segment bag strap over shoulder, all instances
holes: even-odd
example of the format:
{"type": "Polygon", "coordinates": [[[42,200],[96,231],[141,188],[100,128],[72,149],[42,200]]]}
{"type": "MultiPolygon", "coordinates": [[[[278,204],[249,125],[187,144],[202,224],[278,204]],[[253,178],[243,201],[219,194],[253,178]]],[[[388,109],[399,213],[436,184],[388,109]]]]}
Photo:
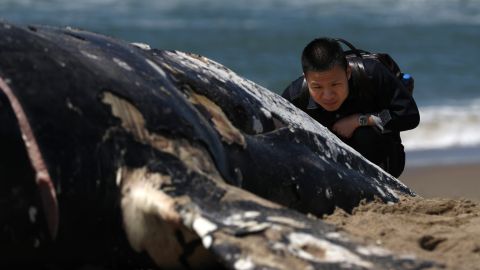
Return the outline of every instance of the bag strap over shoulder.
{"type": "Polygon", "coordinates": [[[347,41],[343,39],[339,38],[335,38],[336,41],[342,43],[347,46],[347,47],[351,50],[344,53],[348,54],[348,52],[350,52],[361,58],[362,57],[361,52],[361,51],[357,49],[354,45],[347,41]]]}
{"type": "Polygon", "coordinates": [[[365,56],[370,54],[369,52],[362,50],[357,49],[354,45],[347,41],[343,39],[339,38],[335,38],[336,41],[341,43],[350,49],[345,52],[348,63],[351,68],[352,72],[352,79],[355,86],[357,90],[362,90],[357,93],[359,96],[366,97],[370,96],[370,92],[372,91],[372,86],[367,74],[365,68],[363,60],[365,56]]]}
{"type": "Polygon", "coordinates": [[[365,89],[368,89],[368,75],[366,74],[365,67],[363,63],[363,59],[372,59],[381,63],[397,78],[402,82],[411,95],[413,93],[414,81],[411,75],[403,73],[398,65],[395,61],[389,54],[385,53],[372,53],[368,51],[357,49],[354,45],[344,39],[338,38],[333,39],[346,46],[350,50],[344,51],[346,57],[349,64],[352,68],[352,75],[357,78],[353,79],[357,81],[357,85],[359,85],[365,89]]]}
{"type": "Polygon", "coordinates": [[[358,57],[363,58],[367,55],[372,55],[372,53],[371,52],[359,49],[358,49],[352,44],[344,39],[338,38],[333,39],[340,43],[343,43],[347,48],[348,46],[349,50],[345,51],[346,56],[347,55],[354,55],[358,57]]]}

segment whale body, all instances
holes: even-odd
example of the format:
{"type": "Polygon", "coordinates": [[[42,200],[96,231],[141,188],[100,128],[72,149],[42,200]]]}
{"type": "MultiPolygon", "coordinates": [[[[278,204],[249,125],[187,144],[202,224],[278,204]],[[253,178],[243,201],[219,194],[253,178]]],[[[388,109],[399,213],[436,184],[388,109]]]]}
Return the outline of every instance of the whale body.
{"type": "Polygon", "coordinates": [[[153,49],[144,44],[134,44],[80,29],[39,26],[18,26],[2,21],[0,28],[0,262],[4,265],[30,263],[71,267],[83,264],[119,268],[161,267],[166,268],[292,269],[296,268],[327,269],[369,269],[374,268],[421,269],[432,265],[393,254],[389,251],[356,243],[317,218],[333,212],[337,206],[349,212],[363,200],[379,199],[387,203],[395,203],[400,196],[415,196],[413,191],[347,146],[325,128],[278,95],[240,76],[218,63],[202,56],[190,53],[153,49]]]}

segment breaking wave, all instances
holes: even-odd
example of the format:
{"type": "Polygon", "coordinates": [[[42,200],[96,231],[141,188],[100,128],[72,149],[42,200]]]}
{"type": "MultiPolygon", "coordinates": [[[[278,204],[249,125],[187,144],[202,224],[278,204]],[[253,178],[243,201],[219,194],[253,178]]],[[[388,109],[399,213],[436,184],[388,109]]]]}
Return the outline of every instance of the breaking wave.
{"type": "Polygon", "coordinates": [[[421,120],[420,124],[416,129],[401,133],[404,145],[407,150],[420,150],[459,147],[480,146],[480,99],[475,100],[452,105],[430,106],[420,108],[421,120]]]}

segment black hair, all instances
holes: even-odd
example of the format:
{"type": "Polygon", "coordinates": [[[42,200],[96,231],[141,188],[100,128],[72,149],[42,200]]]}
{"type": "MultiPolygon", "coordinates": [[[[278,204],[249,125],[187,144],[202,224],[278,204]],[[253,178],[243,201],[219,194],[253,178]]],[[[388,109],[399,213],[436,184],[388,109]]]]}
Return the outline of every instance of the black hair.
{"type": "Polygon", "coordinates": [[[303,72],[305,73],[308,71],[324,71],[332,69],[335,65],[339,65],[341,67],[346,70],[348,64],[343,50],[339,43],[334,39],[324,37],[315,39],[308,44],[304,49],[302,53],[301,60],[303,72]]]}

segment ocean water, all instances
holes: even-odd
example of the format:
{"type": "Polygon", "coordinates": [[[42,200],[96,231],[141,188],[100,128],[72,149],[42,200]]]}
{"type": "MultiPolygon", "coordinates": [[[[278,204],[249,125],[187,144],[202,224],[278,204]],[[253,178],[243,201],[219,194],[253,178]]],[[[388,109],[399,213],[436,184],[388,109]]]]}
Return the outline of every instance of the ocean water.
{"type": "Polygon", "coordinates": [[[321,36],[341,37],[366,50],[390,53],[405,72],[412,74],[415,79],[414,95],[421,112],[421,125],[413,130],[401,134],[408,152],[433,151],[454,148],[475,149],[480,147],[480,0],[342,0],[248,0],[238,1],[216,0],[79,0],[75,1],[47,0],[0,0],[0,18],[18,24],[43,24],[75,27],[98,32],[133,42],[147,43],[156,48],[181,50],[201,54],[225,65],[241,75],[280,94],[288,83],[302,73],[299,60],[302,48],[313,38],[321,36]]]}

